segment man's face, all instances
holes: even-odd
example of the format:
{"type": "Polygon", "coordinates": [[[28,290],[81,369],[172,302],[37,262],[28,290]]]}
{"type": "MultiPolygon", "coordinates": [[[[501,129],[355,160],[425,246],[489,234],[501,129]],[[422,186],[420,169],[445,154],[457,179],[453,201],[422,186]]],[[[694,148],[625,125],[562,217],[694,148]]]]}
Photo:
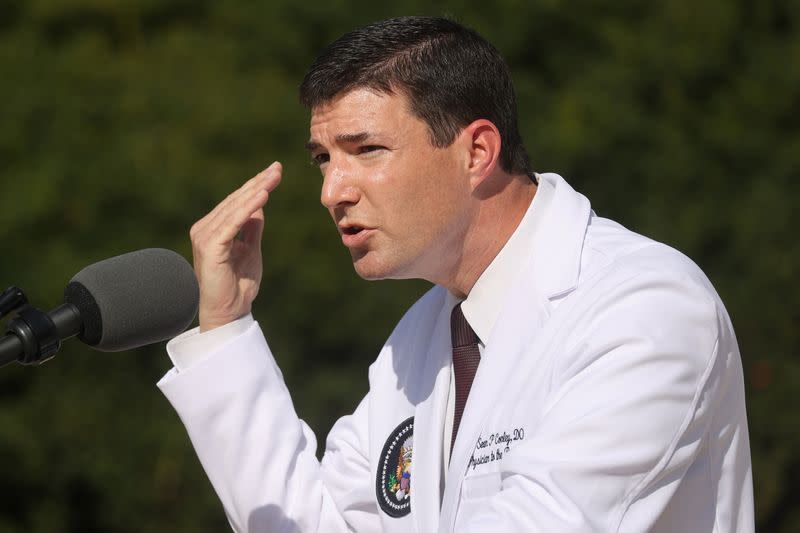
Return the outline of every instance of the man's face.
{"type": "Polygon", "coordinates": [[[471,199],[467,173],[468,159],[459,140],[445,149],[431,146],[427,124],[409,112],[406,97],[400,94],[384,94],[365,89],[356,89],[312,110],[309,149],[324,177],[320,201],[329,211],[340,232],[343,243],[350,251],[356,272],[365,279],[397,278],[420,278],[439,283],[445,281],[457,267],[469,224],[471,199]]]}

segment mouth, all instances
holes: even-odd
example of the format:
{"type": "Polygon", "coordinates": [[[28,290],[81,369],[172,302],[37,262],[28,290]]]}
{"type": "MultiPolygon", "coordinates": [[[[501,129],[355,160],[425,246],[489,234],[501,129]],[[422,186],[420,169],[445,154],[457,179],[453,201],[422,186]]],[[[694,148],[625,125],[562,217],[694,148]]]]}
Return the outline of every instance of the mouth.
{"type": "Polygon", "coordinates": [[[372,228],[353,223],[339,224],[339,230],[342,237],[343,244],[349,248],[365,246],[367,240],[372,232],[372,228]]]}
{"type": "Polygon", "coordinates": [[[346,220],[341,220],[337,225],[340,232],[343,236],[346,235],[350,236],[357,235],[362,232],[372,229],[354,220],[350,221],[346,220]]]}
{"type": "Polygon", "coordinates": [[[342,234],[347,235],[356,235],[361,232],[367,228],[357,225],[351,225],[349,226],[344,226],[341,228],[342,234]]]}

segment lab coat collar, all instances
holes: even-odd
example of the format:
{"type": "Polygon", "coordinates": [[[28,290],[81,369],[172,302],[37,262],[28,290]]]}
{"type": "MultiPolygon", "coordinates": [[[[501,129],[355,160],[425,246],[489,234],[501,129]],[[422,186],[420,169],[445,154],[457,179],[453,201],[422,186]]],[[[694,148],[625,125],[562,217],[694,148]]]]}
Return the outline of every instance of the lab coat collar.
{"type": "Polygon", "coordinates": [[[552,173],[538,175],[541,180],[545,180],[553,184],[555,190],[552,201],[552,206],[545,218],[543,230],[538,232],[531,249],[530,259],[541,295],[551,299],[564,295],[576,288],[578,283],[584,240],[592,213],[589,199],[576,191],[559,175],[552,173]]]}
{"type": "Polygon", "coordinates": [[[555,174],[543,174],[538,177],[552,184],[555,189],[541,229],[533,237],[526,263],[508,295],[490,336],[482,362],[478,369],[465,409],[447,473],[439,527],[442,532],[453,531],[461,487],[477,437],[484,431],[484,423],[493,406],[491,399],[500,394],[513,375],[518,360],[522,357],[536,357],[538,336],[550,315],[552,299],[567,294],[577,286],[584,240],[591,214],[590,204],[587,198],[573,190],[561,177],[555,174]]]}

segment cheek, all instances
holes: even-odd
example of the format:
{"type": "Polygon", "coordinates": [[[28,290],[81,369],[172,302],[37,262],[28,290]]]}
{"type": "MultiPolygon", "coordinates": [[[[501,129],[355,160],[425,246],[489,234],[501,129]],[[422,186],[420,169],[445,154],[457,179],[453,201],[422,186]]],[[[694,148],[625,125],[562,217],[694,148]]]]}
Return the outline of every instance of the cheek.
{"type": "Polygon", "coordinates": [[[409,226],[413,226],[418,233],[418,237],[427,241],[435,239],[444,233],[451,233],[452,229],[458,222],[465,210],[463,190],[452,179],[452,175],[432,172],[424,182],[420,183],[414,190],[409,192],[408,210],[406,214],[409,226]]]}
{"type": "Polygon", "coordinates": [[[391,221],[394,231],[401,233],[412,231],[420,237],[439,231],[443,226],[448,225],[453,216],[463,208],[463,200],[465,196],[465,188],[458,178],[458,174],[447,153],[437,153],[432,156],[416,158],[412,160],[399,160],[389,161],[383,168],[375,169],[369,180],[370,186],[374,194],[366,193],[373,205],[381,210],[387,222],[391,221]]]}

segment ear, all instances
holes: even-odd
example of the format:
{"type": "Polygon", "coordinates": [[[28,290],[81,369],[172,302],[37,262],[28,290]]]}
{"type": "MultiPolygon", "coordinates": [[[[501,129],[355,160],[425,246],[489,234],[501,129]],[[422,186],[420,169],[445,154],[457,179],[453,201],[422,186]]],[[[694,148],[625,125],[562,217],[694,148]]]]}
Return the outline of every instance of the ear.
{"type": "Polygon", "coordinates": [[[473,190],[479,186],[485,179],[493,173],[498,165],[502,143],[499,131],[491,121],[484,119],[478,119],[467,126],[461,131],[462,140],[466,149],[465,154],[467,158],[467,171],[470,177],[470,185],[473,190]]]}

